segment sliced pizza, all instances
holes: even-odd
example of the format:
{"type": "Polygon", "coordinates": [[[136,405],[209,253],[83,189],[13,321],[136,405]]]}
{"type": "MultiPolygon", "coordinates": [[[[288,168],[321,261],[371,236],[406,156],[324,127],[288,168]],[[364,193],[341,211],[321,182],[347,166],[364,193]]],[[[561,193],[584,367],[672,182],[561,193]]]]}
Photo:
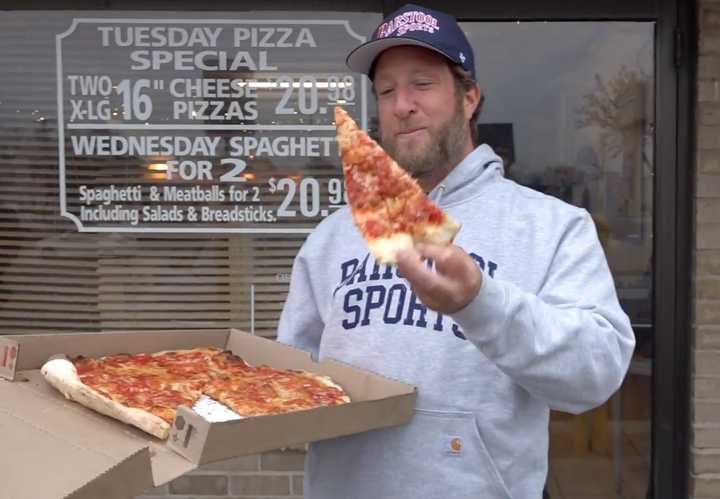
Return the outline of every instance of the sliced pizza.
{"type": "Polygon", "coordinates": [[[42,365],[41,371],[46,380],[68,398],[96,411],[137,427],[161,439],[166,439],[179,405],[191,407],[204,395],[214,398],[244,417],[281,413],[349,402],[349,398],[340,387],[324,376],[304,371],[278,369],[265,366],[251,366],[236,354],[213,347],[200,347],[192,349],[133,354],[110,355],[98,358],[55,358],[42,365]]]}
{"type": "Polygon", "coordinates": [[[461,226],[426,195],[417,182],[400,166],[340,107],[335,107],[335,118],[337,135],[343,166],[347,194],[353,220],[366,240],[373,256],[381,263],[396,263],[396,253],[401,249],[413,247],[415,243],[426,242],[443,245],[450,244],[461,226]]]}
{"type": "Polygon", "coordinates": [[[349,402],[349,398],[344,391],[327,377],[300,370],[280,370],[261,366],[244,376],[234,378],[216,379],[203,389],[205,394],[229,407],[236,413],[245,417],[276,414],[286,412],[316,408],[316,407],[337,405],[349,402]]]}

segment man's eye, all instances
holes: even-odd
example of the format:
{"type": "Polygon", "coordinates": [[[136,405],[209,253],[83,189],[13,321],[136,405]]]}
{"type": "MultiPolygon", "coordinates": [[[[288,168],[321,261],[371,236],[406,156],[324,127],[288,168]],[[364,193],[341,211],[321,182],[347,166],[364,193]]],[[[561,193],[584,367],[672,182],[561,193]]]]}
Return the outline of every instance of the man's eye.
{"type": "Polygon", "coordinates": [[[417,81],[416,83],[415,81],[415,86],[422,88],[426,88],[432,85],[432,82],[430,81],[417,81]]]}
{"type": "Polygon", "coordinates": [[[391,88],[384,88],[378,90],[378,95],[384,96],[389,94],[392,93],[393,89],[391,88]]]}

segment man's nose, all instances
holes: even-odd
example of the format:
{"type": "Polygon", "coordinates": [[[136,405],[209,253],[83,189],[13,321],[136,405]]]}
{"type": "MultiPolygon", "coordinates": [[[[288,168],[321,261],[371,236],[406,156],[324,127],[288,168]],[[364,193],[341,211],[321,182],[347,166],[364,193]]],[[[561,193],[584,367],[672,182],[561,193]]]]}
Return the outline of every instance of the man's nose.
{"type": "Polygon", "coordinates": [[[413,92],[408,89],[398,89],[396,94],[395,107],[395,114],[400,118],[404,118],[415,112],[417,107],[416,100],[413,92]]]}

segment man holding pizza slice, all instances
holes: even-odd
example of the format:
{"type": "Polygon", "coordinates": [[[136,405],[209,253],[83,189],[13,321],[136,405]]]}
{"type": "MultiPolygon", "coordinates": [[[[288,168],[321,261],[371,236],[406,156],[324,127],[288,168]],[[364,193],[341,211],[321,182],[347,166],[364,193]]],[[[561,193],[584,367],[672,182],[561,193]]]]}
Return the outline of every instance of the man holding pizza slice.
{"type": "Polygon", "coordinates": [[[367,41],[348,55],[349,68],[369,75],[377,98],[381,145],[392,159],[338,110],[338,135],[350,205],[324,220],[307,240],[294,262],[290,290],[279,325],[278,340],[312,352],[318,358],[330,357],[418,386],[417,410],[410,424],[312,444],[307,459],[305,488],[308,499],[413,498],[441,499],[456,498],[520,499],[541,498],[547,471],[549,409],[580,413],[603,403],[618,389],[626,373],[635,341],[627,315],[620,309],[611,274],[589,213],[504,179],[502,160],[486,145],[476,144],[475,129],[483,98],[475,76],[473,50],[453,17],[411,4],[388,16],[367,41]]]}

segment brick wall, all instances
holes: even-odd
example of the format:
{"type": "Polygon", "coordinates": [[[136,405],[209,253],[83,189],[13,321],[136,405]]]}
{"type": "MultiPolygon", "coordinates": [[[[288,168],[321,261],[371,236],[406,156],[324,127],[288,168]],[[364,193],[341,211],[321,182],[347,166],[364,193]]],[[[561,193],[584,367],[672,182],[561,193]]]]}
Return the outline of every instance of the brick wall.
{"type": "Polygon", "coordinates": [[[697,147],[695,217],[694,278],[693,287],[694,311],[693,318],[692,415],[690,496],[696,499],[720,498],[720,0],[698,0],[699,42],[697,105],[697,147]]]}
{"type": "Polygon", "coordinates": [[[303,483],[304,451],[294,450],[268,452],[260,455],[246,456],[207,465],[178,478],[167,484],[147,492],[136,499],[211,499],[221,497],[225,499],[303,499],[303,483]]]}

